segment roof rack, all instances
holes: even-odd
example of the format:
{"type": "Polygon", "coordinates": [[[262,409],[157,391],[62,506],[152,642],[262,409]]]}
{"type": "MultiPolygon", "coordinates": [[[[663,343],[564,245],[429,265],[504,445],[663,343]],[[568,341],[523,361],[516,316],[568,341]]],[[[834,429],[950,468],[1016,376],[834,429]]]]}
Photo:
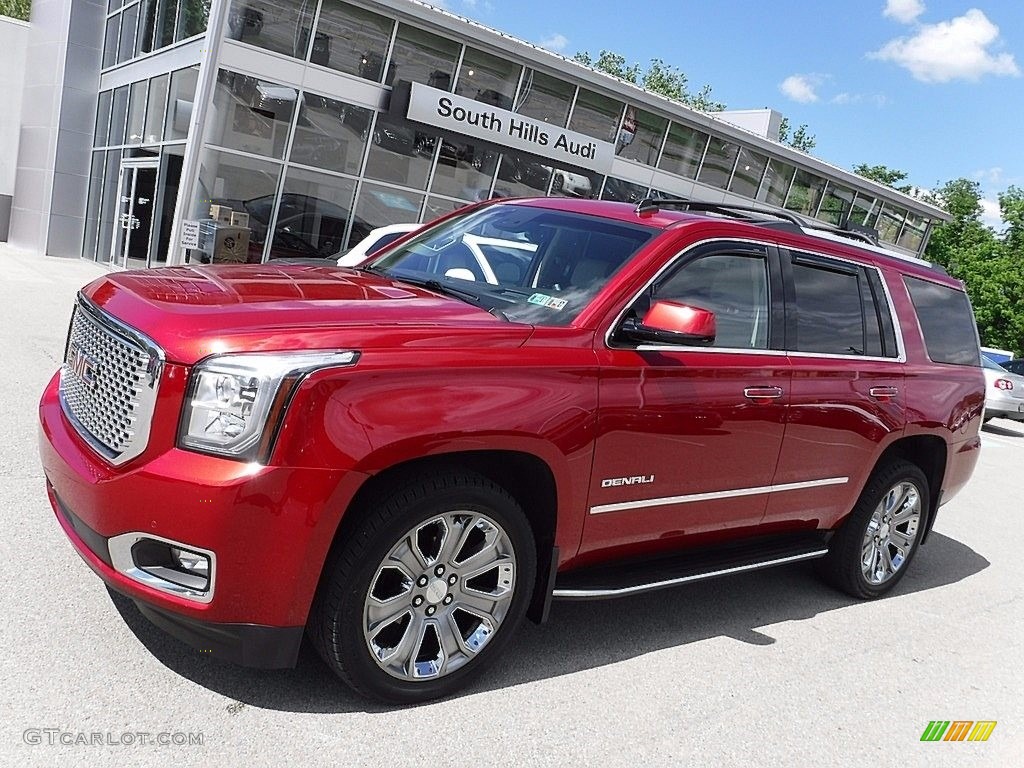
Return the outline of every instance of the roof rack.
{"type": "Polygon", "coordinates": [[[794,226],[798,232],[806,233],[807,229],[831,233],[879,247],[878,235],[876,231],[847,222],[845,227],[837,227],[821,223],[787,210],[741,204],[708,202],[692,200],[685,198],[645,198],[638,203],[635,210],[638,215],[653,212],[663,208],[684,208],[688,211],[697,211],[714,213],[760,224],[766,226],[788,229],[794,226]],[[766,222],[754,216],[742,214],[756,214],[773,217],[776,221],[766,222]]]}

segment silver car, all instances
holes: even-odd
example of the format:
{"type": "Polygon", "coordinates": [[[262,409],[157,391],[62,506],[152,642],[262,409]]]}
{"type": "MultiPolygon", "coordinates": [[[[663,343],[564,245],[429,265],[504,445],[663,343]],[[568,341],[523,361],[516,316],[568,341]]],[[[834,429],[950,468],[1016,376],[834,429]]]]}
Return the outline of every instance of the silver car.
{"type": "Polygon", "coordinates": [[[984,420],[986,422],[993,418],[1004,418],[1024,422],[1024,376],[1011,373],[983,354],[982,360],[986,382],[986,394],[984,420]]]}

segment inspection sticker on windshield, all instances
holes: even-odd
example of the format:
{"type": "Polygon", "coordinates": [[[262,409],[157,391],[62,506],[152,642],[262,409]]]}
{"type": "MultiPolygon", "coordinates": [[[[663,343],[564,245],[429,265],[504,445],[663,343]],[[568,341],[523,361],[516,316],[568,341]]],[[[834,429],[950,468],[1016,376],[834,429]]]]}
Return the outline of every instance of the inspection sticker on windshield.
{"type": "Polygon", "coordinates": [[[568,301],[540,293],[534,293],[528,299],[528,303],[534,304],[547,307],[558,310],[564,309],[568,301]]]}

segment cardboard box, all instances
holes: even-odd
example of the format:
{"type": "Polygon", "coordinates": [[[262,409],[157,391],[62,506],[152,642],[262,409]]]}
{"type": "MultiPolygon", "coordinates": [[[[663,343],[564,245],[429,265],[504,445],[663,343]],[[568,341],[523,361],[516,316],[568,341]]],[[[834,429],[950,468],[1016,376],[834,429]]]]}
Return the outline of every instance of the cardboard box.
{"type": "Polygon", "coordinates": [[[211,205],[210,210],[210,217],[220,223],[225,224],[231,224],[231,219],[233,211],[231,208],[223,205],[211,205]]]}

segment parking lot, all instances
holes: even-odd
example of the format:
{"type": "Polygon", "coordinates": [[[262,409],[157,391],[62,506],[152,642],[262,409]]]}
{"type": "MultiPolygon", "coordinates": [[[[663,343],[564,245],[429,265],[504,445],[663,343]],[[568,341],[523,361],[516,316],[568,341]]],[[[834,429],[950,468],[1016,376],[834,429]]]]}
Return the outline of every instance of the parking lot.
{"type": "Polygon", "coordinates": [[[297,670],[268,672],[248,670],[207,659],[149,625],[129,601],[109,594],[67,543],[48,505],[36,453],[36,400],[61,358],[72,298],[79,286],[103,273],[96,265],[19,254],[0,245],[0,402],[0,544],[5,588],[0,591],[0,687],[5,693],[0,744],[1,765],[252,764],[441,765],[743,765],[772,766],[1019,765],[1024,746],[1024,582],[1021,490],[1024,486],[1024,424],[996,420],[984,429],[982,460],[970,486],[940,512],[934,533],[891,598],[860,603],[819,583],[806,563],[612,602],[556,604],[546,626],[525,625],[510,650],[480,685],[453,699],[414,708],[387,708],[367,703],[336,682],[312,651],[304,648],[297,670]],[[920,742],[921,734],[931,720],[998,721],[987,742],[920,742]],[[152,744],[168,736],[201,744],[152,744]]]}

